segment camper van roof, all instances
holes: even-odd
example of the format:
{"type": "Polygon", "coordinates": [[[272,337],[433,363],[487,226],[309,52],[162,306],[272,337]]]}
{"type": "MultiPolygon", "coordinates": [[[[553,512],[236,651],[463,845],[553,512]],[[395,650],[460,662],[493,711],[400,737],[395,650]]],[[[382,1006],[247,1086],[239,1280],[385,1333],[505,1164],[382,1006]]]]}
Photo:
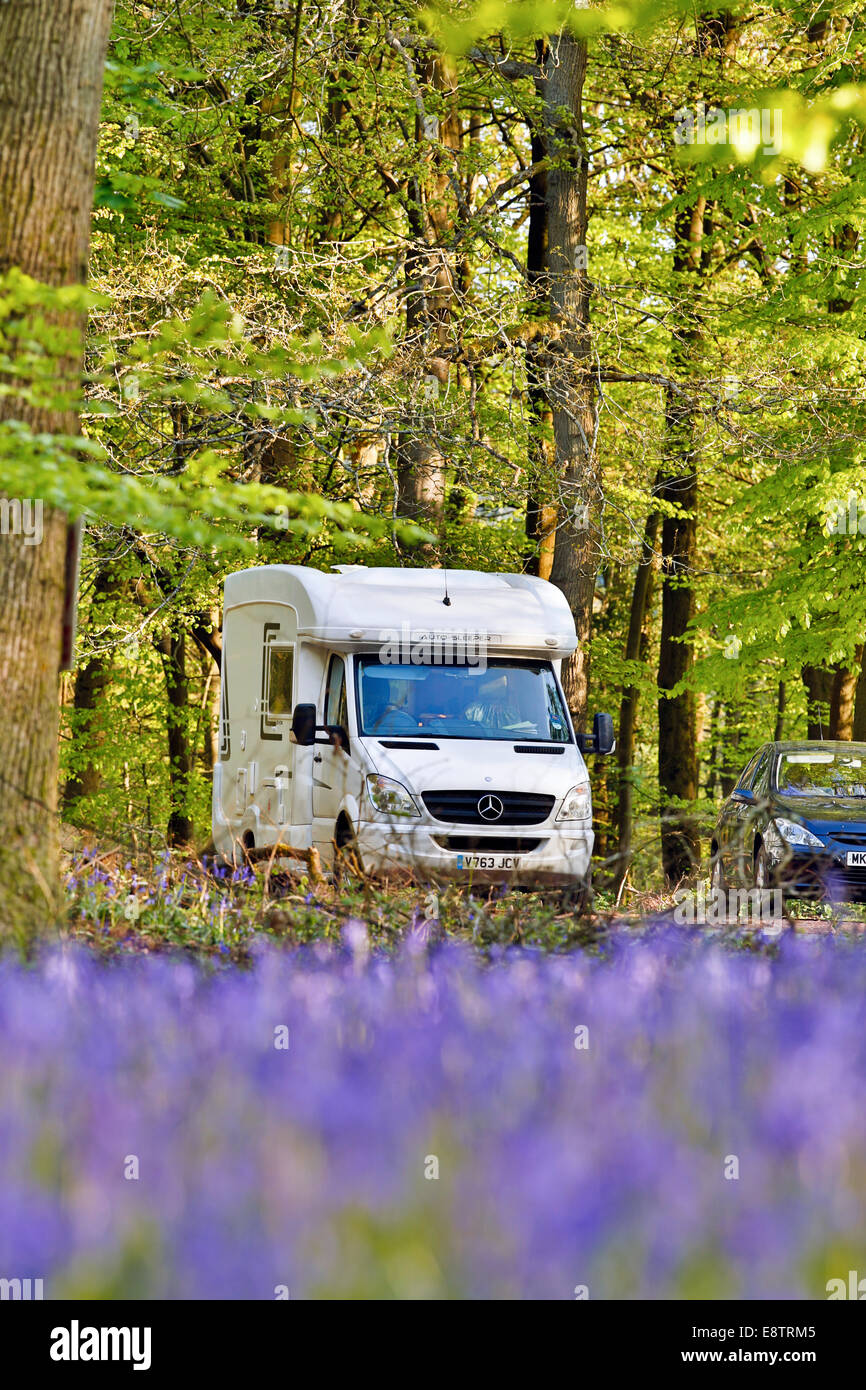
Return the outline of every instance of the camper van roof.
{"type": "Polygon", "coordinates": [[[446,571],[438,569],[369,567],[342,564],[329,573],[302,566],[271,564],[229,574],[225,582],[225,610],[256,603],[288,604],[297,611],[299,636],[346,649],[367,649],[388,640],[400,640],[408,627],[413,642],[424,637],[482,637],[503,651],[542,654],[553,659],[569,656],[577,645],[573,618],[562,592],[551,583],[529,575],[447,570],[448,606],[443,602],[446,592],[446,571]]]}

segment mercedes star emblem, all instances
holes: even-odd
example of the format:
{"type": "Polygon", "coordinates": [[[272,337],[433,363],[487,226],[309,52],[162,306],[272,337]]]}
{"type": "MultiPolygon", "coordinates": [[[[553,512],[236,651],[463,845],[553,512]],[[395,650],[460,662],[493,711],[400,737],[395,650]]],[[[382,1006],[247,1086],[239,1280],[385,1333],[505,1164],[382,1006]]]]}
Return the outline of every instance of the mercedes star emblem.
{"type": "Polygon", "coordinates": [[[481,818],[487,821],[494,821],[500,819],[503,813],[504,807],[502,801],[496,796],[492,794],[488,794],[479,799],[477,806],[478,812],[481,818]]]}

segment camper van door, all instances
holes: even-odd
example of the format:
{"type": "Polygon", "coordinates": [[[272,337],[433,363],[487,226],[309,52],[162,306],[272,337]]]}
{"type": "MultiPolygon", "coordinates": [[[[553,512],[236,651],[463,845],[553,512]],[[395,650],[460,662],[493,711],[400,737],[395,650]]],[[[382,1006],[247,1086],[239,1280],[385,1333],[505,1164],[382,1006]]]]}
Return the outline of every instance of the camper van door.
{"type": "Polygon", "coordinates": [[[253,603],[230,609],[225,614],[222,683],[220,778],[224,814],[234,842],[258,847],[274,840],[277,826],[291,820],[293,751],[289,735],[297,675],[297,617],[294,609],[283,604],[253,603]]]}
{"type": "Polygon", "coordinates": [[[266,843],[280,839],[282,830],[292,821],[293,747],[289,737],[297,683],[297,621],[294,609],[280,606],[263,625],[262,638],[263,642],[257,756],[261,771],[261,778],[253,796],[258,814],[259,833],[256,837],[266,843]]]}
{"type": "MultiPolygon", "coordinates": [[[[338,816],[347,796],[353,790],[352,761],[344,749],[336,744],[322,742],[316,746],[313,762],[313,842],[326,846],[326,854],[334,841],[338,816]]],[[[334,652],[328,662],[321,718],[323,724],[340,727],[349,730],[346,657],[334,652]]]]}

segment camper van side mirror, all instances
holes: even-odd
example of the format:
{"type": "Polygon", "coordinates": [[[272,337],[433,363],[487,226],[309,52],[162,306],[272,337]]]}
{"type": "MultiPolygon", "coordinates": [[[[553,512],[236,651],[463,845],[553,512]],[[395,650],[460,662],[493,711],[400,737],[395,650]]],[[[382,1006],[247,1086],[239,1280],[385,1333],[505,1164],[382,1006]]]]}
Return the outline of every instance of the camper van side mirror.
{"type": "Polygon", "coordinates": [[[610,754],[615,749],[615,737],[612,717],[606,713],[596,713],[593,722],[593,742],[594,750],[597,754],[604,755],[610,754]]]}
{"type": "Polygon", "coordinates": [[[295,706],[292,717],[291,728],[291,741],[301,746],[309,746],[314,744],[317,724],[316,705],[311,703],[300,703],[295,706]]]}

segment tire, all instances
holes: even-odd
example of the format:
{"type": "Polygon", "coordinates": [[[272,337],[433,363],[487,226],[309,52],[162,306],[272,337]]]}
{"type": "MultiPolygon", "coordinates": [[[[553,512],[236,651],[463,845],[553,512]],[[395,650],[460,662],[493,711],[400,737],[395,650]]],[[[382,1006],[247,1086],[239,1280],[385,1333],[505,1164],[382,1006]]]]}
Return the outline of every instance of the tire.
{"type": "Polygon", "coordinates": [[[754,858],[754,869],[753,873],[754,887],[760,890],[770,890],[775,886],[773,874],[763,844],[760,844],[754,858]]]}
{"type": "Polygon", "coordinates": [[[364,877],[364,869],[353,828],[347,818],[342,814],[335,827],[334,843],[335,851],[333,868],[334,882],[339,884],[352,875],[364,877]]]}
{"type": "Polygon", "coordinates": [[[778,881],[769,864],[763,844],[758,847],[754,862],[754,886],[761,891],[772,891],[782,886],[782,915],[787,921],[789,931],[795,931],[795,924],[785,906],[786,903],[802,901],[795,895],[784,892],[784,888],[778,881]]]}

